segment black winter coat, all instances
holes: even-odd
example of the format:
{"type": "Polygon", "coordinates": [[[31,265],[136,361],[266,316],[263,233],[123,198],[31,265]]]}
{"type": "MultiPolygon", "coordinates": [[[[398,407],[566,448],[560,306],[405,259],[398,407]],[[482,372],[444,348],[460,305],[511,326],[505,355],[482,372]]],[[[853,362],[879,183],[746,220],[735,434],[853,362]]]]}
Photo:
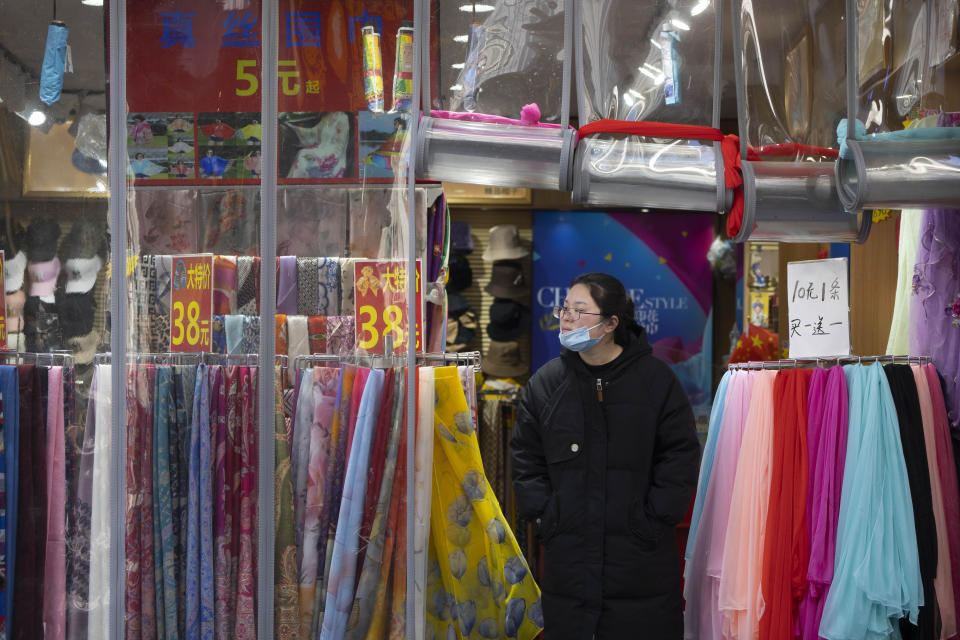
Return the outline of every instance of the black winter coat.
{"type": "Polygon", "coordinates": [[[592,376],[577,353],[566,350],[535,373],[526,387],[519,406],[511,444],[515,496],[519,517],[535,522],[546,551],[542,585],[545,640],[607,640],[632,638],[678,640],[683,636],[680,559],[673,527],[685,516],[697,484],[699,449],[693,413],[687,396],[669,366],[654,357],[644,333],[633,337],[602,380],[592,376]]]}

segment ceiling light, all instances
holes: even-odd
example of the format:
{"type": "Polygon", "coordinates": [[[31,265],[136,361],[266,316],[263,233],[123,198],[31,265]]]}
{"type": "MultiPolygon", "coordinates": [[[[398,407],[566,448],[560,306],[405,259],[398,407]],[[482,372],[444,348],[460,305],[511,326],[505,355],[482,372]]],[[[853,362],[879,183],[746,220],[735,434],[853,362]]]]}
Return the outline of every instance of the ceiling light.
{"type": "Polygon", "coordinates": [[[488,4],[468,3],[466,4],[460,5],[459,9],[461,12],[474,13],[472,12],[481,13],[490,12],[494,10],[494,6],[488,4]]]}
{"type": "Polygon", "coordinates": [[[103,6],[103,0],[81,0],[81,3],[85,5],[92,6],[103,6]]]}
{"type": "Polygon", "coordinates": [[[684,31],[690,31],[690,26],[686,23],[678,19],[674,18],[675,19],[671,19],[671,24],[677,28],[684,31]]]}
{"type": "Polygon", "coordinates": [[[454,69],[463,69],[464,67],[464,63],[455,63],[450,66],[454,69]]]}
{"type": "Polygon", "coordinates": [[[701,0],[691,8],[690,13],[691,16],[697,16],[708,8],[710,4],[709,0],[701,0]]]}
{"type": "Polygon", "coordinates": [[[455,84],[451,86],[450,85],[450,90],[453,91],[461,91],[463,88],[461,84],[455,84]]]}
{"type": "Polygon", "coordinates": [[[454,42],[463,43],[467,43],[469,39],[468,35],[462,34],[464,35],[456,35],[452,38],[454,42]]]}
{"type": "Polygon", "coordinates": [[[47,118],[46,114],[39,110],[35,110],[31,112],[28,118],[28,123],[32,126],[41,126],[46,122],[47,118]]]}

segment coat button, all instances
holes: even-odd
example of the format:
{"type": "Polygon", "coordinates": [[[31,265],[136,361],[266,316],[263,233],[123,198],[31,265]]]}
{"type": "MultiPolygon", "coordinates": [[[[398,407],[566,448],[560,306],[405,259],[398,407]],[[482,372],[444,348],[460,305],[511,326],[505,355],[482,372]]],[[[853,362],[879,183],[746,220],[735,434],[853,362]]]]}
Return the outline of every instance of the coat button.
{"type": "Polygon", "coordinates": [[[572,443],[570,447],[571,451],[575,453],[579,451],[579,447],[580,448],[578,443],[572,443]]]}

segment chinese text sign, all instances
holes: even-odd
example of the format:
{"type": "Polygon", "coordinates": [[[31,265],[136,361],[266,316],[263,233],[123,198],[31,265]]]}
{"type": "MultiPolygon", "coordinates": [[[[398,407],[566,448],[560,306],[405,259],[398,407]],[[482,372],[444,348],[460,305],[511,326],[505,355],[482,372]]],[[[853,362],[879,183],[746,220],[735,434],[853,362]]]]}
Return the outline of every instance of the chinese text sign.
{"type": "Polygon", "coordinates": [[[850,349],[848,273],[847,262],[845,258],[822,260],[790,262],[787,268],[787,297],[789,320],[788,332],[789,348],[791,358],[819,357],[849,355],[850,349]]]}

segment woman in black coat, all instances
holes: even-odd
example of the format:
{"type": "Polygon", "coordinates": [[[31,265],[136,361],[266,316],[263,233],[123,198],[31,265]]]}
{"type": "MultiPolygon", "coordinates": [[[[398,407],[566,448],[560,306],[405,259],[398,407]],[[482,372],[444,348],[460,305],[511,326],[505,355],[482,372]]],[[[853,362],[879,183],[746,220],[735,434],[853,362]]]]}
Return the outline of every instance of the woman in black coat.
{"type": "Polygon", "coordinates": [[[545,640],[608,640],[628,638],[679,640],[683,634],[680,558],[673,527],[685,516],[696,487],[699,458],[694,416],[687,396],[669,366],[654,357],[644,332],[634,321],[634,304],[617,278],[599,272],[579,276],[571,284],[564,306],[556,309],[564,352],[536,372],[523,392],[511,442],[515,495],[519,516],[535,523],[546,552],[542,589],[545,640]]]}

